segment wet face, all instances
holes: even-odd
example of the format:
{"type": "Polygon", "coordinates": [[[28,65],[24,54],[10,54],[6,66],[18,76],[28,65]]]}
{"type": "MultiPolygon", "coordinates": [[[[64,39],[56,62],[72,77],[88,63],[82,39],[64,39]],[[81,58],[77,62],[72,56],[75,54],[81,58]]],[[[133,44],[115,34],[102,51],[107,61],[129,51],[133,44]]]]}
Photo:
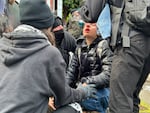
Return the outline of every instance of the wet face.
{"type": "Polygon", "coordinates": [[[83,36],[88,37],[93,37],[93,38],[97,37],[97,28],[96,23],[85,23],[84,25],[83,32],[83,36]]]}

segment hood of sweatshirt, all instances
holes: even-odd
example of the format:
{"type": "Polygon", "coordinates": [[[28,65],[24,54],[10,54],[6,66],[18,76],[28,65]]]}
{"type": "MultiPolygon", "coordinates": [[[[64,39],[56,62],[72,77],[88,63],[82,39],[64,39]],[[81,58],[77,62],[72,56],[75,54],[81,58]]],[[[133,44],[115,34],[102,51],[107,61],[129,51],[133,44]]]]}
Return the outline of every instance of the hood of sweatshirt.
{"type": "Polygon", "coordinates": [[[43,33],[39,30],[33,27],[26,25],[20,25],[12,32],[8,33],[4,33],[2,38],[0,40],[0,61],[3,62],[6,66],[12,65],[19,62],[19,61],[23,60],[27,57],[44,48],[50,45],[50,44],[47,38],[44,33],[43,33]]]}

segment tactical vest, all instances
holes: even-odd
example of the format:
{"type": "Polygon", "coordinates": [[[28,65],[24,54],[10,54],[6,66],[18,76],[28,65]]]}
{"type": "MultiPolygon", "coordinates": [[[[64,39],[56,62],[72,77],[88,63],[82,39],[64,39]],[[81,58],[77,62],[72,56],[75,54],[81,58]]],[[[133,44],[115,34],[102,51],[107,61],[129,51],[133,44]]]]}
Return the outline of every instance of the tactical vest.
{"type": "Polygon", "coordinates": [[[111,41],[110,45],[112,46],[116,46],[117,43],[118,31],[121,30],[121,39],[123,47],[130,47],[130,42],[129,33],[130,29],[133,29],[138,31],[141,32],[146,35],[150,35],[149,28],[150,30],[150,0],[122,0],[118,1],[112,0],[111,6],[112,18],[112,32],[111,41]],[[121,29],[120,27],[121,25],[121,29]]]}

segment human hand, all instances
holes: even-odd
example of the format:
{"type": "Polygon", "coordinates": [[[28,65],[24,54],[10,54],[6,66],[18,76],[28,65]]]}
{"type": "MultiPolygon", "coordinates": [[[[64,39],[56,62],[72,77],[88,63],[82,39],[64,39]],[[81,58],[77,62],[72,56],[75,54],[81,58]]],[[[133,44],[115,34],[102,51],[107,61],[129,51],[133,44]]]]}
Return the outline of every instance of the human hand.
{"type": "Polygon", "coordinates": [[[49,100],[49,101],[48,105],[51,109],[56,110],[54,103],[54,97],[50,97],[49,100]]]}

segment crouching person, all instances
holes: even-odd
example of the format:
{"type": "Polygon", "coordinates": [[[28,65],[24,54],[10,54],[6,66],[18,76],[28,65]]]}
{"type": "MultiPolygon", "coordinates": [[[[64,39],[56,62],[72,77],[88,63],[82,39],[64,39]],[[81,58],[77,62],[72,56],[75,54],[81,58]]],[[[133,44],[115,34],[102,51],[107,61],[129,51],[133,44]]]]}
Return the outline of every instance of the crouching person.
{"type": "Polygon", "coordinates": [[[85,23],[83,30],[83,38],[77,40],[77,47],[76,51],[67,71],[67,74],[66,79],[68,84],[72,87],[76,87],[79,85],[86,86],[90,84],[95,84],[97,91],[96,96],[98,97],[96,98],[89,98],[82,101],[80,103],[84,111],[95,111],[99,113],[105,113],[106,110],[108,106],[109,92],[109,82],[111,66],[112,61],[112,57],[113,55],[111,50],[109,47],[107,40],[102,39],[102,37],[98,35],[97,34],[97,27],[96,23],[91,22],[85,23]]]}

